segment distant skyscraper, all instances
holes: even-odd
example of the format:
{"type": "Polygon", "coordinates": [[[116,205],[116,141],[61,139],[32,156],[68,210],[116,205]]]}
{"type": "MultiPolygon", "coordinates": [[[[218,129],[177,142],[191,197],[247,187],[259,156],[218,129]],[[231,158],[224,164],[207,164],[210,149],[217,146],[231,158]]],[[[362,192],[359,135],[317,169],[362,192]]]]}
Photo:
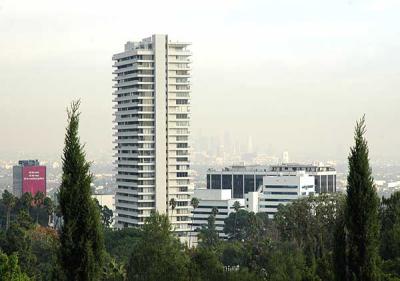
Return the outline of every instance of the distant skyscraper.
{"type": "Polygon", "coordinates": [[[13,167],[13,192],[15,196],[20,197],[27,192],[31,193],[33,197],[38,191],[42,192],[46,195],[46,167],[39,164],[38,160],[20,160],[17,165],[13,167]]]}
{"type": "Polygon", "coordinates": [[[114,55],[114,92],[116,160],[117,170],[117,189],[115,198],[116,204],[116,227],[123,227],[141,225],[153,210],[169,215],[174,229],[183,236],[188,231],[191,213],[190,199],[193,192],[190,176],[189,147],[190,91],[190,59],[191,53],[188,49],[189,43],[168,41],[168,35],[154,35],[139,42],[129,42],[125,44],[125,51],[114,55]],[[177,207],[173,210],[169,203],[171,199],[175,200],[177,207]]]}
{"type": "Polygon", "coordinates": [[[286,151],[284,151],[282,155],[282,164],[288,164],[289,162],[289,153],[286,151]]]}
{"type": "Polygon", "coordinates": [[[253,143],[252,138],[250,135],[248,138],[248,149],[247,149],[248,151],[246,152],[251,153],[255,152],[253,150],[253,143]]]}

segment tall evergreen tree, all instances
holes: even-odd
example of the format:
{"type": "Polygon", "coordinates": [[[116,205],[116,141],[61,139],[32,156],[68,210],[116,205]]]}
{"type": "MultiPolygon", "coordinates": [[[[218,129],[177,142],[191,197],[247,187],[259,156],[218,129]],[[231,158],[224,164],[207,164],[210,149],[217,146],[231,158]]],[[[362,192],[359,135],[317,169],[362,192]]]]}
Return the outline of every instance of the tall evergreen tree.
{"type": "Polygon", "coordinates": [[[62,181],[59,195],[61,211],[63,219],[63,225],[61,231],[61,251],[60,256],[61,260],[61,264],[67,280],[84,281],[99,280],[99,276],[102,266],[104,244],[102,230],[100,223],[100,213],[91,196],[90,184],[92,180],[92,176],[89,170],[90,164],[86,161],[85,156],[84,147],[80,144],[80,140],[78,134],[79,118],[80,114],[79,109],[80,101],[75,101],[68,110],[68,124],[66,129],[65,144],[62,160],[63,162],[63,170],[62,181]]]}
{"type": "Polygon", "coordinates": [[[345,215],[346,239],[347,247],[348,279],[353,281],[375,281],[380,280],[378,267],[379,229],[379,214],[378,216],[379,200],[374,185],[371,169],[369,163],[369,151],[365,135],[366,130],[365,121],[365,116],[356,124],[355,133],[355,144],[352,148],[348,159],[349,163],[349,172],[347,180],[347,194],[345,215]]]}
{"type": "Polygon", "coordinates": [[[333,254],[333,263],[335,279],[337,281],[341,281],[346,280],[347,274],[347,257],[346,240],[345,217],[345,208],[342,206],[345,205],[345,201],[338,201],[338,210],[335,224],[334,225],[334,238],[333,247],[334,245],[333,254]]]}

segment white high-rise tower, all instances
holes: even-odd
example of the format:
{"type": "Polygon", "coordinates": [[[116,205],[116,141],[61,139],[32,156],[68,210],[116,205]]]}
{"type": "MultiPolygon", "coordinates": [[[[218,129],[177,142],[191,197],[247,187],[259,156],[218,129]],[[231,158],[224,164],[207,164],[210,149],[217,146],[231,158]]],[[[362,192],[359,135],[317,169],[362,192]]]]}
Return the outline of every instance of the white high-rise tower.
{"type": "Polygon", "coordinates": [[[152,211],[168,214],[174,229],[183,237],[189,229],[191,210],[190,201],[193,190],[190,175],[189,148],[190,92],[190,59],[191,53],[188,49],[189,43],[175,42],[169,41],[167,35],[154,35],[139,42],[126,42],[125,51],[114,55],[114,88],[115,142],[117,173],[116,177],[117,189],[115,198],[116,210],[116,227],[124,227],[141,225],[152,211]],[[171,199],[177,203],[175,209],[170,205],[171,199]]]}

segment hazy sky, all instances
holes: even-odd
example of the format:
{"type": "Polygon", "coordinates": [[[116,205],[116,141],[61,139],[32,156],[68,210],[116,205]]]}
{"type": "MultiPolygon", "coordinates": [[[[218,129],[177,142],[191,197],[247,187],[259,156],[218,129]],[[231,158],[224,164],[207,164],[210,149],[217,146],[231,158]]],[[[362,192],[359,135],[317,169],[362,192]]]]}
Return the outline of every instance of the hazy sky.
{"type": "Polygon", "coordinates": [[[243,142],[251,135],[255,146],[277,156],[286,149],[294,159],[345,159],[352,140],[354,121],[365,113],[367,117],[369,141],[372,159],[400,160],[400,1],[396,0],[322,0],[198,1],[82,1],[0,0],[0,158],[12,156],[22,152],[41,158],[61,154],[66,117],[65,108],[73,98],[82,98],[81,135],[90,157],[95,158],[112,154],[112,54],[123,50],[124,43],[129,40],[139,40],[154,33],[168,33],[170,38],[192,42],[193,60],[192,127],[195,142],[199,135],[219,137],[226,133],[243,142]]]}

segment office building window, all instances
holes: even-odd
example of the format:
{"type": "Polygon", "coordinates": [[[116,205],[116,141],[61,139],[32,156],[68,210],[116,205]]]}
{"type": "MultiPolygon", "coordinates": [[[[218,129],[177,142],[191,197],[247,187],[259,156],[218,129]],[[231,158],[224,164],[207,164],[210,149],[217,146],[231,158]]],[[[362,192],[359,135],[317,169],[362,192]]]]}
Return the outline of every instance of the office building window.
{"type": "Polygon", "coordinates": [[[244,178],[244,184],[245,194],[247,194],[249,192],[253,192],[255,184],[254,175],[245,175],[244,178]]]}
{"type": "Polygon", "coordinates": [[[336,192],[336,175],[334,175],[334,192],[336,192]]]}
{"type": "Polygon", "coordinates": [[[334,191],[334,176],[332,175],[328,175],[328,191],[329,193],[333,193],[334,191]]]}
{"type": "Polygon", "coordinates": [[[232,189],[232,175],[222,175],[222,189],[232,189]]]}
{"type": "Polygon", "coordinates": [[[320,176],[316,175],[314,176],[315,182],[315,189],[316,193],[320,193],[321,192],[321,188],[320,183],[321,183],[320,176]]]}
{"type": "Polygon", "coordinates": [[[321,178],[321,193],[325,193],[328,192],[327,185],[327,177],[329,176],[325,175],[322,175],[321,178]]]}
{"type": "Polygon", "coordinates": [[[262,186],[263,182],[263,176],[261,175],[256,175],[256,189],[257,191],[259,187],[262,186]]]}
{"type": "Polygon", "coordinates": [[[243,175],[233,175],[233,197],[236,198],[243,198],[243,175]]]}
{"type": "Polygon", "coordinates": [[[211,183],[212,185],[211,184],[212,189],[221,189],[221,175],[211,175],[211,183]]]}

